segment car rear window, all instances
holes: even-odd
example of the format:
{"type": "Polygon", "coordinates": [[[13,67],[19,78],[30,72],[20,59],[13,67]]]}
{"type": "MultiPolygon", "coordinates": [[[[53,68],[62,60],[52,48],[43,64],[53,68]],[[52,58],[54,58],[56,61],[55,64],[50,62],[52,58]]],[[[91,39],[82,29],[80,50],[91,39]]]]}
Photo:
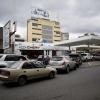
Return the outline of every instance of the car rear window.
{"type": "Polygon", "coordinates": [[[86,54],[81,54],[81,56],[86,56],[86,54]]]}
{"type": "Polygon", "coordinates": [[[68,55],[71,57],[79,57],[79,55],[68,55]]]}
{"type": "Polygon", "coordinates": [[[60,61],[64,58],[62,57],[54,57],[50,59],[53,61],[60,61]]]}

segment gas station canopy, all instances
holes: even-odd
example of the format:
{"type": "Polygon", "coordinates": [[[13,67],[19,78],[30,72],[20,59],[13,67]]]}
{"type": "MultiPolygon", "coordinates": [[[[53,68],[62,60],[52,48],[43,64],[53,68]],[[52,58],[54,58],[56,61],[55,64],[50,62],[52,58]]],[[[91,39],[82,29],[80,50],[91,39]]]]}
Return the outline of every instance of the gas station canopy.
{"type": "Polygon", "coordinates": [[[55,45],[60,46],[72,46],[85,45],[91,45],[100,46],[100,36],[95,36],[89,35],[91,36],[86,36],[78,38],[72,40],[71,38],[71,40],[67,40],[57,43],[55,43],[55,45]]]}

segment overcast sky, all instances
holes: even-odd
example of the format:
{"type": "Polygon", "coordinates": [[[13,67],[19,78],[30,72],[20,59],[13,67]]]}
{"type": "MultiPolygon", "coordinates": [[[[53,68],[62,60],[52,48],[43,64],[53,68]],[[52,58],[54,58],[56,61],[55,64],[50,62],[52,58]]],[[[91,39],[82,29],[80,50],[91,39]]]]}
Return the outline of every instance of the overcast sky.
{"type": "Polygon", "coordinates": [[[83,33],[90,32],[95,32],[99,34],[100,32],[100,0],[0,0],[0,26],[3,26],[7,21],[11,19],[12,20],[16,20],[17,22],[17,33],[19,33],[23,36],[26,36],[27,30],[26,25],[27,27],[27,19],[30,19],[31,17],[31,11],[32,7],[41,8],[45,9],[56,14],[58,19],[61,24],[61,31],[65,32],[69,32],[70,34],[70,38],[74,38],[80,35],[83,35],[83,33]]]}

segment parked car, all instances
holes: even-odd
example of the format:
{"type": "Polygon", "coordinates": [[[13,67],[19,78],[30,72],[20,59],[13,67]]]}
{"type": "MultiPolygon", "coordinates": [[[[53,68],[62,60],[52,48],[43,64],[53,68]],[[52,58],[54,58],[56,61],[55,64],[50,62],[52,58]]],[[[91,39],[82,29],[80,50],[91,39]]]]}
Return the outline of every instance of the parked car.
{"type": "Polygon", "coordinates": [[[71,59],[72,57],[72,60],[76,61],[77,67],[79,67],[82,63],[81,55],[76,53],[72,53],[70,54],[69,55],[71,59]]]}
{"type": "Polygon", "coordinates": [[[89,53],[83,53],[81,54],[82,58],[82,61],[88,61],[92,60],[92,55],[89,53]]]}
{"type": "Polygon", "coordinates": [[[39,78],[44,77],[54,78],[56,73],[56,69],[55,69],[51,67],[47,67],[41,63],[36,61],[19,61],[15,63],[10,65],[11,64],[6,64],[8,65],[4,68],[0,68],[0,80],[4,82],[18,82],[19,85],[25,85],[28,80],[39,78]]]}
{"type": "Polygon", "coordinates": [[[100,61],[100,54],[93,54],[93,58],[91,59],[95,60],[100,61]]]}
{"type": "MultiPolygon", "coordinates": [[[[13,64],[17,61],[21,61],[28,60],[25,56],[21,55],[9,54],[0,54],[0,63],[5,64],[13,64]]],[[[1,66],[0,64],[0,68],[4,67],[5,66],[1,66]]]]}
{"type": "Polygon", "coordinates": [[[67,73],[71,72],[70,71],[70,69],[76,69],[76,62],[72,60],[69,56],[55,56],[51,58],[49,64],[50,65],[54,67],[54,69],[55,67],[58,72],[60,71],[63,71],[67,73]]]}
{"type": "Polygon", "coordinates": [[[15,61],[24,60],[28,60],[25,56],[21,55],[11,54],[0,54],[0,61],[15,61]]]}

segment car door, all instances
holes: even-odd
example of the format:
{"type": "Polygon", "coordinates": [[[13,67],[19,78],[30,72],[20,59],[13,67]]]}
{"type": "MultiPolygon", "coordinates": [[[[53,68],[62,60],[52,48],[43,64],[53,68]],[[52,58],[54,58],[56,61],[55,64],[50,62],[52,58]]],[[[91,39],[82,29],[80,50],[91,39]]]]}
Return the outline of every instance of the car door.
{"type": "Polygon", "coordinates": [[[75,61],[73,61],[73,59],[69,57],[66,58],[70,61],[69,62],[70,68],[73,68],[75,65],[75,61]]]}
{"type": "Polygon", "coordinates": [[[35,65],[34,67],[32,62],[25,62],[22,67],[23,74],[27,76],[28,78],[29,79],[38,78],[39,73],[38,69],[36,69],[35,65]]]}
{"type": "Polygon", "coordinates": [[[50,69],[46,68],[46,65],[45,65],[40,62],[35,62],[34,61],[33,66],[35,66],[36,70],[38,73],[38,77],[44,77],[48,75],[50,71],[48,70],[50,69]]]}

